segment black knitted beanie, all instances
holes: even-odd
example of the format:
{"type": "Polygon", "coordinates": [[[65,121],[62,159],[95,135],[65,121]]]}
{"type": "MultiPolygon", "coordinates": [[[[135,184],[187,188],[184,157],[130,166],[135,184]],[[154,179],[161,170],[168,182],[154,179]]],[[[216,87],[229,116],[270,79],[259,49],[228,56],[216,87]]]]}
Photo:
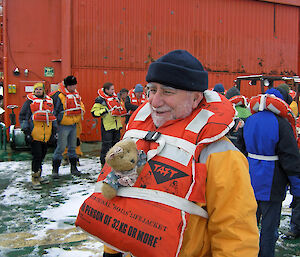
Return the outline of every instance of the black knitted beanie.
{"type": "Polygon", "coordinates": [[[197,91],[204,92],[208,87],[208,73],[204,69],[201,63],[192,55],[188,52],[184,50],[176,50],[172,51],[161,57],[156,61],[150,64],[146,78],[146,82],[155,82],[178,89],[190,91],[197,91]]]}

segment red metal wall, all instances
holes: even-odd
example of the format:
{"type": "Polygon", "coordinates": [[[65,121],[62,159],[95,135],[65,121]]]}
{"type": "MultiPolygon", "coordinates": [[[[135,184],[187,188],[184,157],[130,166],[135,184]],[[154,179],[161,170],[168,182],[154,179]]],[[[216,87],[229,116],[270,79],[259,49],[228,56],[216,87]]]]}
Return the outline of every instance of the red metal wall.
{"type": "MultiPolygon", "coordinates": [[[[222,82],[227,89],[231,87],[236,76],[250,74],[277,74],[294,75],[298,72],[299,7],[258,1],[224,0],[154,0],[150,1],[132,0],[106,0],[74,0],[72,4],[72,70],[78,77],[84,88],[81,93],[89,110],[93,103],[97,90],[105,81],[112,81],[118,91],[121,87],[131,88],[137,83],[145,83],[145,76],[147,68],[151,62],[171,50],[178,49],[186,49],[198,57],[209,73],[209,87],[213,87],[215,83],[222,82]]],[[[100,135],[92,129],[94,122],[91,115],[87,112],[85,127],[85,139],[96,139],[100,135]]],[[[243,94],[250,96],[255,93],[252,88],[243,87],[243,94]]]]}
{"type": "MultiPolygon", "coordinates": [[[[26,98],[25,86],[31,86],[38,81],[44,81],[49,91],[50,84],[58,82],[61,78],[61,63],[52,61],[61,59],[61,25],[59,16],[61,8],[60,0],[45,0],[41,1],[33,0],[3,0],[4,10],[4,71],[4,105],[15,104],[21,107],[26,98]],[[54,77],[44,77],[44,67],[54,67],[54,77]],[[16,93],[8,93],[8,85],[16,85],[16,93]],[[15,76],[13,72],[17,66],[20,71],[20,76],[15,76]],[[27,77],[24,72],[25,69],[30,70],[27,77]]],[[[9,124],[8,118],[10,111],[6,109],[5,116],[5,123],[9,124]]],[[[18,115],[20,108],[15,112],[18,115]]]]}
{"type": "MultiPolygon", "coordinates": [[[[137,83],[145,84],[145,74],[150,63],[169,51],[176,49],[186,49],[196,56],[209,72],[209,87],[213,87],[215,83],[223,83],[227,89],[231,87],[235,78],[240,75],[260,74],[262,73],[292,75],[299,73],[299,32],[300,8],[291,1],[279,1],[291,5],[285,5],[268,1],[238,0],[90,0],[4,0],[7,12],[6,17],[7,37],[6,35],[4,66],[6,66],[5,87],[9,84],[17,84],[17,94],[5,94],[5,103],[22,105],[25,96],[24,85],[27,81],[45,80],[48,84],[60,82],[63,77],[71,73],[78,77],[78,89],[82,96],[87,110],[83,127],[82,140],[100,140],[99,124],[96,124],[90,113],[97,91],[105,82],[110,81],[115,84],[117,91],[123,87],[131,88],[137,83]],[[54,67],[56,73],[52,79],[43,76],[43,67],[54,67]],[[16,78],[12,73],[16,65],[20,68],[21,74],[16,78]],[[29,76],[25,77],[23,73],[24,68],[29,68],[29,76]],[[58,63],[50,60],[61,59],[58,63]]],[[[244,86],[242,93],[248,96],[256,94],[244,86]]]]}

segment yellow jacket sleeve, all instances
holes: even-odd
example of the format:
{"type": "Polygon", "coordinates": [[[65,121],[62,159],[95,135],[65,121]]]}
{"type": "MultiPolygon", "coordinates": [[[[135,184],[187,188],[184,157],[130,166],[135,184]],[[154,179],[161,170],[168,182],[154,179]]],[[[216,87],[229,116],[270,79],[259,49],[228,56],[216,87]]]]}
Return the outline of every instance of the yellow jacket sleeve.
{"type": "Polygon", "coordinates": [[[256,212],[257,206],[253,190],[251,185],[248,164],[247,160],[242,153],[237,150],[228,139],[224,138],[223,139],[211,144],[203,150],[205,156],[204,159],[207,169],[206,198],[206,207],[209,218],[205,219],[191,214],[184,237],[180,257],[202,256],[227,257],[239,257],[243,256],[252,257],[257,257],[259,248],[259,235],[256,220],[256,212]]]}
{"type": "Polygon", "coordinates": [[[103,114],[108,113],[108,108],[106,106],[99,103],[95,103],[92,108],[91,111],[92,114],[96,117],[101,117],[103,114]]]}
{"type": "Polygon", "coordinates": [[[251,186],[248,163],[243,154],[236,150],[228,150],[213,153],[209,156],[206,163],[208,172],[206,193],[207,201],[207,210],[209,215],[208,228],[208,232],[211,243],[211,248],[214,256],[253,256],[257,256],[259,245],[259,235],[256,220],[256,214],[257,206],[252,186],[251,186]]]}
{"type": "Polygon", "coordinates": [[[99,103],[95,103],[92,108],[91,111],[92,115],[95,117],[101,117],[103,124],[105,130],[107,131],[113,129],[119,130],[122,127],[121,118],[120,116],[112,116],[108,109],[106,105],[103,105],[99,103]]]}

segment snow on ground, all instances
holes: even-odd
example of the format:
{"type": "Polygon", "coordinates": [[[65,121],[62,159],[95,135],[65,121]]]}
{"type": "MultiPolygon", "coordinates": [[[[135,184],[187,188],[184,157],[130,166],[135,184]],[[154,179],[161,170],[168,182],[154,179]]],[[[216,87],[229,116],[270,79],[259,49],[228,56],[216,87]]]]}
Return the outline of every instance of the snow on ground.
{"type": "MultiPolygon", "coordinates": [[[[50,184],[44,185],[42,191],[32,190],[31,185],[31,160],[0,162],[0,256],[50,256],[68,257],[79,256],[86,257],[90,256],[101,257],[103,250],[103,244],[95,239],[76,229],[74,225],[80,206],[87,197],[92,194],[100,169],[99,157],[81,158],[79,168],[83,174],[80,178],[70,175],[70,166],[61,166],[59,173],[61,177],[59,181],[51,181],[51,169],[52,171],[51,159],[48,159],[43,166],[43,171],[42,176],[50,179],[50,184]],[[23,249],[25,253],[19,253],[23,249]]],[[[283,216],[281,223],[281,227],[286,230],[289,225],[291,209],[289,207],[292,197],[289,192],[283,204],[282,212],[283,216]]],[[[284,248],[284,242],[279,240],[278,244],[284,248]]]]}
{"type": "MultiPolygon", "coordinates": [[[[70,176],[70,169],[69,165],[60,167],[59,173],[61,177],[59,181],[51,181],[51,175],[52,167],[51,160],[47,161],[43,166],[42,176],[50,179],[50,183],[44,186],[41,191],[31,189],[31,161],[18,161],[0,162],[0,225],[0,234],[9,236],[17,234],[20,239],[24,232],[31,234],[29,238],[23,238],[24,246],[26,240],[27,246],[31,242],[39,244],[46,244],[45,239],[52,237],[60,237],[58,240],[67,241],[74,236],[78,237],[80,233],[86,235],[82,232],[78,232],[74,225],[80,206],[87,197],[92,194],[100,169],[100,165],[98,159],[94,157],[90,159],[86,158],[81,158],[79,169],[84,174],[80,177],[70,176]]],[[[103,249],[103,245],[98,240],[84,240],[79,246],[71,246],[67,249],[56,245],[52,247],[47,247],[43,251],[43,256],[101,256],[103,249]]],[[[0,256],[22,256],[10,254],[15,250],[11,249],[0,248],[0,256]]],[[[24,256],[41,256],[36,246],[31,246],[34,248],[29,255],[24,256]]],[[[50,239],[48,243],[53,244],[50,239]]]]}

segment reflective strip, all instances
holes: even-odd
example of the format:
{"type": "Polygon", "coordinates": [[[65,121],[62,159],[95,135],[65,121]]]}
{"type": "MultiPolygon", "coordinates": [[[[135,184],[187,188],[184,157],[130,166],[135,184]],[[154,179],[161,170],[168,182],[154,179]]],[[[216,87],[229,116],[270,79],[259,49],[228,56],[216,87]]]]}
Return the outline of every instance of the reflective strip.
{"type": "MultiPolygon", "coordinates": [[[[167,144],[169,144],[181,149],[193,155],[195,151],[196,147],[196,145],[186,140],[179,138],[167,135],[161,134],[160,138],[156,141],[157,142],[161,138],[163,138],[167,144]]],[[[129,138],[127,137],[134,138],[143,139],[146,135],[148,132],[149,131],[135,130],[133,129],[126,132],[123,138],[129,138]]]]}
{"type": "Polygon", "coordinates": [[[219,140],[221,141],[217,141],[210,144],[202,150],[200,154],[199,161],[201,163],[206,163],[207,160],[210,154],[216,153],[223,152],[231,150],[234,151],[238,151],[238,149],[230,142],[226,140],[219,140]]]}
{"type": "Polygon", "coordinates": [[[279,160],[279,157],[277,155],[271,156],[260,155],[249,153],[248,152],[248,157],[259,160],[270,161],[274,161],[279,160]]]}
{"type": "Polygon", "coordinates": [[[252,106],[253,111],[258,112],[259,107],[259,103],[257,101],[253,107],[252,106]]]}
{"type": "Polygon", "coordinates": [[[211,143],[216,141],[225,136],[234,125],[235,123],[235,121],[233,121],[227,126],[228,127],[219,134],[213,137],[209,138],[205,138],[198,143],[198,144],[211,143]]]}
{"type": "Polygon", "coordinates": [[[280,114],[280,110],[277,109],[274,105],[270,103],[267,107],[267,109],[278,115],[280,114]]]}
{"type": "Polygon", "coordinates": [[[82,108],[80,107],[77,107],[73,108],[67,109],[61,112],[66,112],[78,110],[82,110],[82,108]]]}
{"type": "MultiPolygon", "coordinates": [[[[179,163],[185,166],[187,166],[194,153],[196,149],[196,145],[193,144],[183,139],[175,137],[164,135],[162,134],[155,142],[159,144],[159,145],[156,149],[152,149],[147,152],[147,161],[148,161],[157,155],[170,159],[179,163]]],[[[137,139],[143,139],[149,131],[133,130],[129,130],[124,135],[123,139],[128,138],[132,138],[136,143],[137,139]]]]}
{"type": "Polygon", "coordinates": [[[195,133],[198,134],[200,131],[205,125],[210,117],[214,115],[214,113],[208,110],[202,109],[196,116],[187,126],[185,129],[195,133]]]}
{"type": "Polygon", "coordinates": [[[258,111],[263,111],[266,107],[266,99],[267,95],[265,94],[266,95],[261,95],[259,106],[258,111]]]}
{"type": "Polygon", "coordinates": [[[205,98],[207,103],[216,102],[221,102],[221,98],[219,94],[216,92],[211,90],[207,90],[205,91],[204,92],[204,96],[205,98]]]}
{"type": "MultiPolygon", "coordinates": [[[[208,213],[202,208],[196,204],[184,198],[175,195],[160,191],[156,190],[142,188],[132,187],[120,187],[117,192],[117,196],[132,198],[146,200],[150,201],[164,204],[194,215],[197,215],[208,219],[208,213]]],[[[102,181],[98,181],[95,186],[95,193],[101,193],[102,181]]]]}
{"type": "Polygon", "coordinates": [[[188,166],[189,162],[193,155],[181,149],[176,146],[170,145],[171,144],[166,144],[164,148],[163,148],[161,152],[159,152],[159,156],[161,156],[170,159],[179,163],[185,166],[188,166]]]}
{"type": "Polygon", "coordinates": [[[145,121],[147,117],[151,114],[151,108],[149,103],[146,104],[141,108],[137,114],[134,119],[134,121],[145,121]]]}

